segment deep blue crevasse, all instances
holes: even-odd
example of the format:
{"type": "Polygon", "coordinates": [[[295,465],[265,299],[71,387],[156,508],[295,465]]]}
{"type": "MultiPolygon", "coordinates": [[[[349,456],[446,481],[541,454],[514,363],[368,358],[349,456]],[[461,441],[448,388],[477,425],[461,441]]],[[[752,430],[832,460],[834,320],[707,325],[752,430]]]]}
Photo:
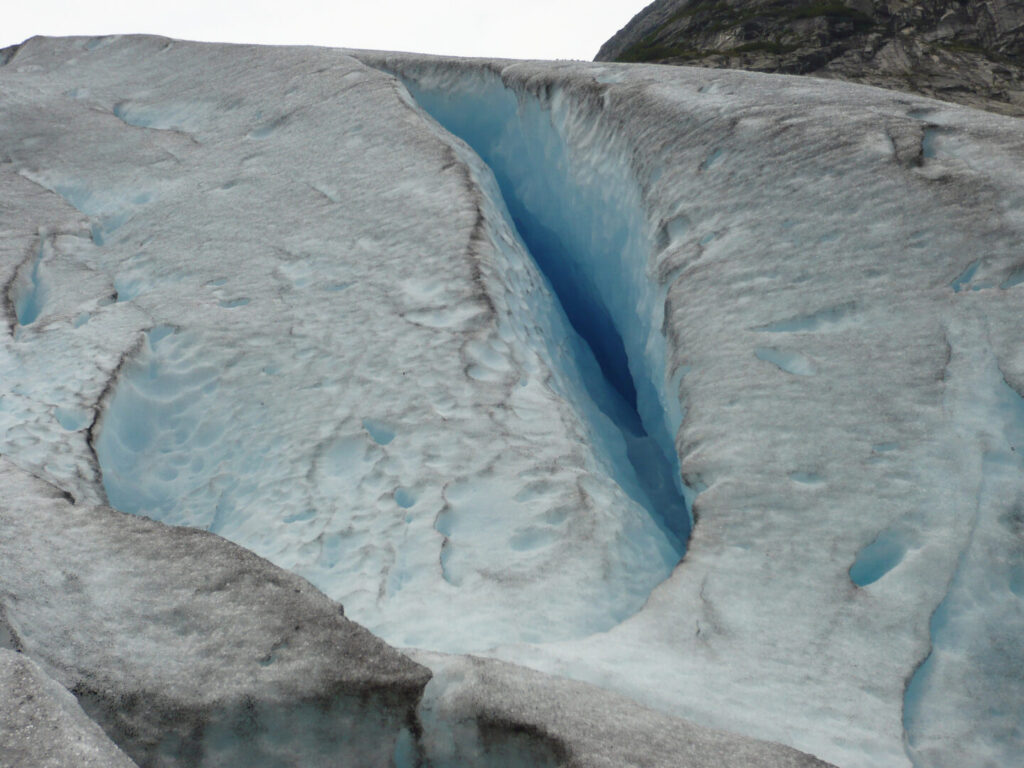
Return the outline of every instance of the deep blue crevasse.
{"type": "MultiPolygon", "coordinates": [[[[691,525],[672,437],[667,434],[654,435],[651,428],[666,432],[662,414],[652,415],[651,406],[658,398],[641,349],[630,354],[607,298],[609,294],[623,296],[629,289],[624,275],[632,223],[603,197],[580,185],[566,174],[566,147],[546,113],[539,107],[524,115],[517,107],[517,97],[495,77],[493,83],[471,82],[464,88],[447,85],[427,88],[409,77],[402,80],[421,108],[473,149],[494,174],[515,229],[548,282],[578,338],[573,353],[589,397],[621,434],[628,466],[617,466],[615,475],[625,491],[646,508],[682,555],[691,525]],[[600,243],[590,252],[584,243],[600,243]]],[[[630,313],[628,300],[617,307],[621,323],[630,313]]]]}

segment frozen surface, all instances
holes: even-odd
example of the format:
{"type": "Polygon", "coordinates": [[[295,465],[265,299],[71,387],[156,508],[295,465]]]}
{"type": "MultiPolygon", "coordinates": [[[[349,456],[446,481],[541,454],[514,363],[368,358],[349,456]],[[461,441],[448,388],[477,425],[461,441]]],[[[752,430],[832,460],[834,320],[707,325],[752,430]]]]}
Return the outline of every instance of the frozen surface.
{"type": "MultiPolygon", "coordinates": [[[[99,504],[217,533],[310,580],[385,641],[434,651],[475,652],[575,678],[697,725],[786,744],[841,766],[1004,765],[1024,749],[1019,712],[1024,686],[1021,433],[1024,140],[1014,120],[847,84],[685,68],[475,61],[311,49],[208,46],[151,38],[31,40],[0,66],[0,271],[8,331],[0,345],[0,453],[76,501],[44,515],[23,504],[8,529],[35,546],[0,538],[3,596],[9,635],[65,686],[101,646],[59,644],[42,626],[77,627],[59,561],[88,576],[105,627],[166,626],[165,599],[128,609],[100,586],[126,577],[140,596],[163,588],[154,550],[128,537],[132,568],[109,570],[109,524],[69,528],[67,520],[111,516],[99,504]]],[[[494,700],[518,713],[499,736],[506,764],[566,760],[564,733],[587,728],[551,703],[562,684],[538,673],[526,690],[494,700]]],[[[472,662],[456,658],[418,712],[443,712],[449,687],[455,722],[486,712],[488,697],[455,695],[472,662]]],[[[372,725],[396,766],[416,765],[425,747],[395,714],[372,725]]],[[[637,741],[610,726],[581,749],[580,765],[637,741]]],[[[245,662],[255,686],[278,667],[272,648],[245,662]]],[[[227,707],[205,750],[230,742],[236,712],[227,707]]],[[[280,678],[315,686],[317,653],[280,678]]],[[[471,753],[489,736],[471,728],[453,748],[471,753]]],[[[134,656],[117,644],[91,670],[134,656]]],[[[157,524],[118,516],[124,536],[157,524]]],[[[296,724],[271,707],[262,716],[289,732],[296,724]]],[[[340,703],[331,718],[367,716],[340,703]]],[[[616,697],[608,722],[633,706],[616,697]]]]}
{"type": "MultiPolygon", "coordinates": [[[[1019,750],[1023,608],[1012,586],[1022,560],[1012,501],[1024,488],[1024,479],[1011,462],[980,459],[1007,422],[971,370],[954,362],[975,353],[1019,391],[1024,380],[1019,344],[1022,297],[1013,290],[1019,269],[1021,140],[1016,122],[869,89],[740,73],[453,60],[367,53],[361,59],[400,75],[427,110],[473,142],[441,109],[454,91],[478,100],[462,114],[487,114],[511,92],[519,102],[505,135],[531,130],[544,116],[564,145],[559,168],[594,192],[621,198],[607,209],[641,210],[648,298],[639,304],[668,347],[661,380],[665,409],[687,484],[696,490],[694,530],[685,559],[639,613],[610,632],[580,641],[502,648],[500,656],[620,690],[643,702],[705,722],[789,743],[842,765],[941,765],[971,760],[998,766],[1019,750]],[[980,505],[991,524],[990,559],[957,609],[956,632],[931,616],[966,577],[963,550],[980,505]],[[1004,468],[999,496],[982,491],[995,466],[1004,468]],[[600,157],[604,176],[587,176],[600,157]]],[[[477,140],[484,158],[496,150],[477,140]]]]}
{"type": "Polygon", "coordinates": [[[1006,766],[1019,760],[1024,737],[1020,684],[1022,591],[1024,571],[1024,515],[1020,486],[1024,470],[1024,399],[1009,385],[988,347],[968,343],[981,331],[975,323],[951,323],[950,337],[962,342],[955,346],[948,366],[959,374],[950,388],[964,419],[978,426],[975,461],[981,465],[975,503],[945,596],[930,618],[931,651],[908,683],[904,715],[911,757],[920,765],[951,766],[969,765],[1006,766]],[[969,723],[964,722],[963,712],[975,714],[969,723]]]}
{"type": "Polygon", "coordinates": [[[475,156],[421,116],[396,81],[340,53],[322,50],[235,48],[226,64],[221,49],[134,37],[108,40],[89,50],[83,40],[30,41],[3,70],[5,179],[44,188],[69,225],[27,209],[18,223],[23,236],[9,290],[16,336],[5,345],[4,449],[72,488],[77,498],[109,501],[119,509],[216,532],[307,578],[345,606],[348,615],[395,643],[450,650],[486,649],[500,643],[580,637],[610,628],[636,611],[679,560],[683,542],[656,514],[626,455],[639,452],[589,395],[578,339],[505,216],[492,176],[475,156]],[[59,465],[50,445],[77,445],[59,465]],[[85,408],[92,416],[77,429],[67,415],[85,408]]]}

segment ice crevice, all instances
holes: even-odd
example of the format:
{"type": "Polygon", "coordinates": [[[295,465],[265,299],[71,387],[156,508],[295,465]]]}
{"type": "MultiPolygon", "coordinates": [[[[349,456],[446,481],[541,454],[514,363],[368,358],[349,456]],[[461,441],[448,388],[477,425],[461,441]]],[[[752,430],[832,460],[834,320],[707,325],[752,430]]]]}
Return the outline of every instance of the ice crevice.
{"type": "Polygon", "coordinates": [[[27,284],[14,301],[15,309],[19,326],[31,325],[40,315],[45,298],[46,292],[40,273],[40,266],[46,255],[46,238],[41,236],[38,251],[32,262],[31,269],[27,279],[27,284]]]}
{"type": "Polygon", "coordinates": [[[593,134],[593,126],[569,125],[579,114],[556,88],[528,89],[505,82],[493,69],[439,69],[406,67],[394,72],[380,62],[365,61],[398,77],[418,107],[469,146],[493,174],[502,199],[495,201],[539,269],[573,331],[571,364],[578,369],[587,397],[593,402],[576,410],[584,414],[595,406],[614,429],[599,425],[592,429],[597,450],[612,458],[611,474],[628,495],[645,507],[682,556],[692,526],[690,489],[683,484],[674,439],[682,420],[678,400],[666,383],[666,342],[660,327],[664,298],[646,266],[653,245],[646,233],[644,213],[629,169],[593,155],[594,147],[579,148],[568,133],[593,134]]]}
{"type": "MultiPolygon", "coordinates": [[[[261,371],[257,383],[273,397],[277,367],[247,353],[220,366],[207,354],[214,333],[150,322],[103,392],[87,435],[107,501],[121,511],[215,532],[297,572],[343,604],[353,618],[395,645],[459,652],[494,647],[512,638],[541,643],[605,631],[634,615],[680,561],[691,530],[691,491],[683,484],[675,444],[684,413],[677,394],[681,369],[669,376],[663,323],[666,289],[650,266],[661,221],[652,226],[619,136],[555,87],[539,90],[505,82],[493,70],[469,68],[406,81],[407,91],[394,83],[410,118],[440,139],[442,170],[458,165],[460,198],[478,209],[467,208],[470,301],[459,305],[418,292],[409,322],[449,334],[460,311],[489,316],[484,334],[458,335],[451,347],[469,388],[531,406],[537,388],[568,426],[563,444],[575,465],[545,464],[541,475],[517,474],[513,492],[503,473],[481,462],[471,473],[453,465],[442,480],[412,479],[421,470],[401,464],[417,437],[387,408],[349,414],[339,432],[323,431],[323,447],[313,451],[313,471],[265,481],[270,494],[287,487],[297,500],[281,515],[278,540],[262,524],[276,514],[263,506],[261,469],[281,447],[261,408],[230,395],[245,370],[261,371]],[[511,631],[474,613],[481,626],[470,641],[424,619],[424,631],[395,618],[404,599],[431,581],[471,604],[474,588],[492,583],[493,542],[501,542],[511,560],[544,562],[550,548],[563,546],[563,522],[573,513],[587,525],[617,525],[620,512],[625,523],[611,534],[601,555],[579,554],[580,572],[564,581],[594,589],[585,600],[566,590],[565,611],[522,619],[511,631]],[[395,518],[393,530],[371,532],[368,513],[334,514],[355,490],[395,518]],[[506,327],[528,346],[531,362],[517,373],[506,361],[506,327]],[[509,268],[508,283],[491,282],[489,257],[509,268]],[[567,479],[547,503],[551,467],[567,479]],[[402,542],[423,521],[417,547],[402,542]],[[524,508],[534,516],[527,525],[517,514],[524,508]]],[[[48,185],[89,216],[130,215],[146,203],[135,188],[102,197],[85,185],[48,185]]],[[[241,315],[252,292],[219,293],[225,279],[209,275],[220,307],[241,315]]],[[[312,269],[291,260],[281,274],[306,275],[312,269]]],[[[550,425],[536,420],[537,435],[549,435],[550,425]]],[[[494,430],[507,426],[491,413],[494,430]]]]}

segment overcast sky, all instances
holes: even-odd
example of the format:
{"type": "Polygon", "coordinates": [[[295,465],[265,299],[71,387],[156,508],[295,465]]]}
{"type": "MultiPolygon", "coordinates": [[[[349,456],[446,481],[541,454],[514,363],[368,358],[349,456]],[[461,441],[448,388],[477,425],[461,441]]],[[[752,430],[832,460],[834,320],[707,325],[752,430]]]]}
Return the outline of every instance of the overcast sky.
{"type": "Polygon", "coordinates": [[[602,43],[628,22],[649,0],[394,0],[15,0],[5,4],[0,23],[0,47],[18,43],[33,35],[93,35],[142,32],[195,40],[283,44],[301,44],[408,51],[459,55],[554,59],[559,58],[592,59],[602,43]]]}

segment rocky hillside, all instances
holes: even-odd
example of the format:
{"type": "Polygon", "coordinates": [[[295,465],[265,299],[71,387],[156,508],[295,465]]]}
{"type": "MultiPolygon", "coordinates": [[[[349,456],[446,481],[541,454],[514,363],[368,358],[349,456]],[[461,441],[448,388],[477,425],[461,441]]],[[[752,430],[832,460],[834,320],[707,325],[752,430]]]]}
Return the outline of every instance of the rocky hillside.
{"type": "Polygon", "coordinates": [[[1024,114],[1024,2],[1009,0],[845,0],[657,0],[643,10],[601,48],[596,61],[649,62],[808,75],[847,80],[924,95],[1012,115],[1024,114]]]}

